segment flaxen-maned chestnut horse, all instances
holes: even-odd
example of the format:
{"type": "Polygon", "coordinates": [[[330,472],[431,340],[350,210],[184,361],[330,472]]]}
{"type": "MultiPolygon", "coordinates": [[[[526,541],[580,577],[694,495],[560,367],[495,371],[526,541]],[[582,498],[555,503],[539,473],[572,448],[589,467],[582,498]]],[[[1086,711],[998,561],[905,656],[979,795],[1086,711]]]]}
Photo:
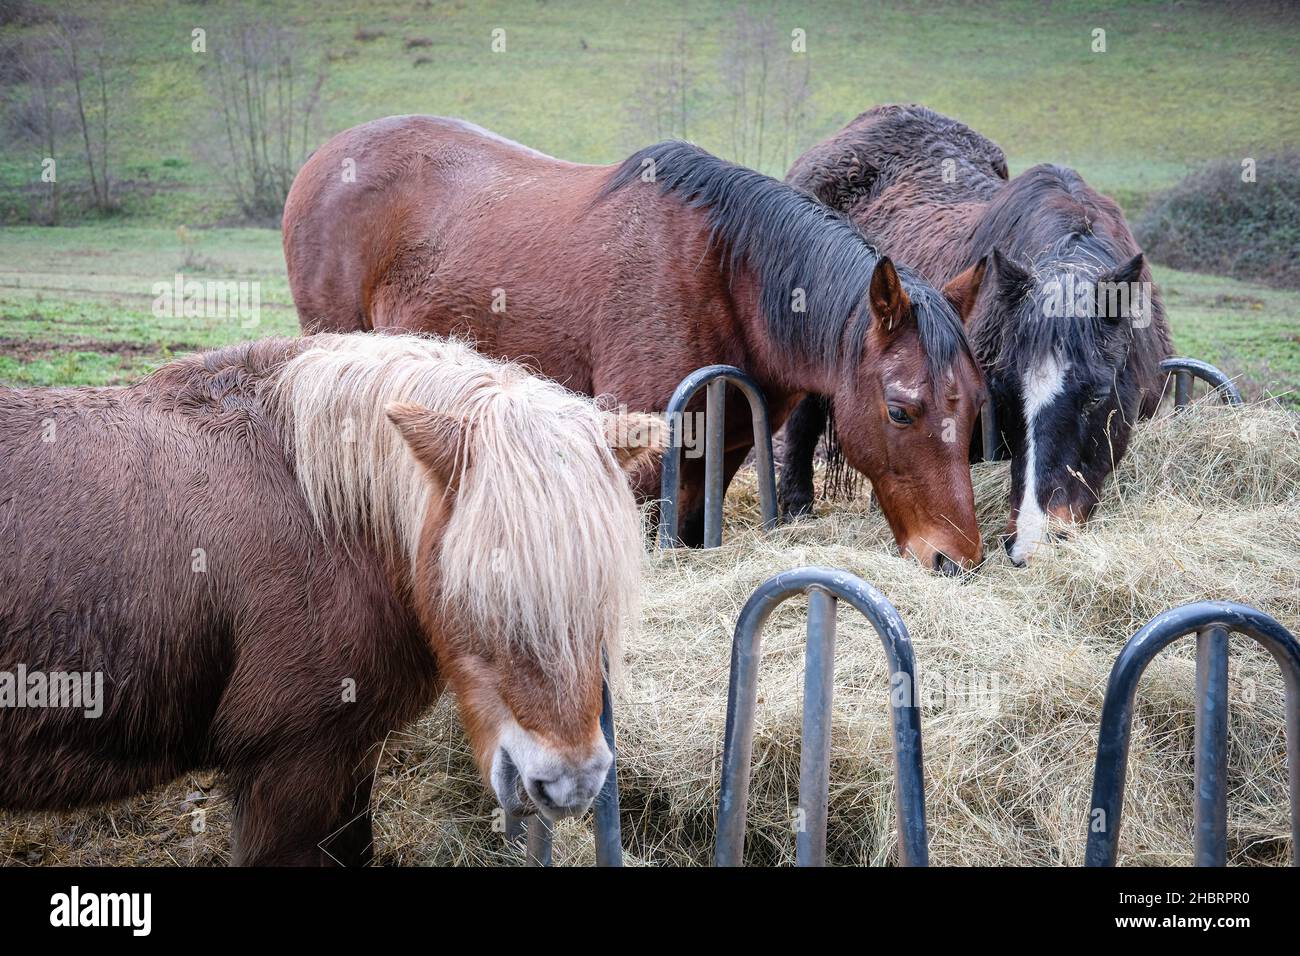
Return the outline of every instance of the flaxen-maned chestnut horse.
{"type": "MultiPolygon", "coordinates": [[[[905,260],[932,282],[942,283],[988,257],[995,276],[985,282],[966,325],[992,394],[1002,437],[1011,456],[1012,488],[1006,547],[1014,563],[1023,563],[1051,530],[1088,519],[1106,479],[1125,452],[1135,420],[1154,413],[1164,385],[1158,363],[1172,353],[1166,319],[1149,270],[1117,204],[1089,187],[1075,171],[1052,165],[1034,166],[1010,182],[1003,150],[963,124],[920,106],[879,106],[867,112],[796,161],[786,179],[848,216],[887,254],[905,260]]],[[[786,512],[801,513],[812,508],[812,454],[827,419],[826,405],[813,399],[803,402],[787,424],[781,495],[786,512]]]]}
{"type": "Polygon", "coordinates": [[[453,342],[399,335],[319,336],[295,340],[269,339],[186,357],[128,388],[0,389],[0,480],[5,528],[0,541],[0,672],[103,674],[102,716],[57,707],[0,709],[0,808],[53,811],[126,798],[196,768],[219,767],[234,810],[233,862],[247,864],[362,863],[371,857],[370,790],[383,740],[430,705],[446,685],[454,691],[477,762],[504,809],[557,817],[585,811],[602,785],[611,757],[600,730],[602,646],[616,659],[620,633],[636,612],[643,539],[638,509],[623,471],[662,446],[662,422],[601,411],[589,400],[453,342]],[[639,436],[643,446],[610,447],[614,434],[639,436]]]}
{"type": "MultiPolygon", "coordinates": [[[[774,428],[805,394],[825,395],[834,406],[846,460],[871,478],[901,551],[945,572],[971,565],[982,555],[965,450],[984,392],[957,313],[973,303],[983,269],[970,268],[941,292],[880,256],[845,219],[791,187],[677,141],[648,147],[616,166],[579,165],[547,156],[458,120],[406,115],[371,122],[339,134],[318,150],[299,172],[286,203],[283,235],[290,282],[303,330],[407,329],[468,336],[485,353],[522,360],[575,391],[611,398],[636,411],[663,410],[680,379],[701,366],[726,362],[748,371],[766,392],[774,428]]],[[[682,540],[698,544],[702,537],[703,461],[685,461],[680,504],[682,540]]],[[[729,482],[753,443],[748,410],[729,402],[725,467],[729,482]]],[[[658,492],[658,472],[648,468],[637,491],[648,499],[658,492]]]]}

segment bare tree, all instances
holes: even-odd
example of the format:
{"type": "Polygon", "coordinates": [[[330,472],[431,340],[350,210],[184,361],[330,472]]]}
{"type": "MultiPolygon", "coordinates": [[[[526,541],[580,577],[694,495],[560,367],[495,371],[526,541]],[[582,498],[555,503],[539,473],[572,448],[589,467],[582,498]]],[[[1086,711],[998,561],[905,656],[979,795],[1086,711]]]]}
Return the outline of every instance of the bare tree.
{"type": "Polygon", "coordinates": [[[694,77],[688,65],[687,31],[684,25],[669,44],[656,55],[644,72],[643,77],[637,88],[637,97],[630,110],[630,132],[634,146],[644,145],[646,141],[689,137],[692,117],[690,92],[694,77]]]}
{"type": "Polygon", "coordinates": [[[221,156],[218,163],[241,209],[248,218],[263,219],[280,214],[294,176],[314,140],[314,131],[325,74],[322,66],[308,67],[306,49],[295,32],[286,26],[261,19],[250,9],[243,9],[210,33],[211,53],[205,67],[207,85],[212,100],[221,156]]]}
{"type": "Polygon", "coordinates": [[[809,52],[789,49],[778,60],[778,73],[777,100],[780,125],[780,168],[783,175],[803,149],[810,117],[811,61],[809,52]]]}
{"type": "Polygon", "coordinates": [[[60,87],[63,73],[56,44],[48,33],[38,33],[14,44],[5,58],[3,81],[7,133],[17,142],[27,144],[37,155],[40,168],[44,173],[47,161],[54,161],[53,177],[49,182],[48,203],[43,219],[55,225],[61,218],[60,187],[57,174],[58,144],[69,127],[60,87]]]}
{"type": "Polygon", "coordinates": [[[780,164],[779,176],[793,159],[792,147],[802,140],[803,127],[806,123],[810,81],[810,63],[807,53],[796,51],[772,12],[760,17],[743,5],[737,7],[723,38],[721,73],[731,106],[727,121],[731,154],[735,161],[759,169],[780,164]]]}
{"type": "Polygon", "coordinates": [[[731,158],[740,163],[754,167],[761,165],[763,128],[767,105],[766,94],[768,68],[775,27],[771,14],[760,20],[747,6],[741,5],[733,12],[732,19],[724,33],[721,68],[724,85],[730,95],[730,109],[728,127],[731,158]]]}
{"type": "Polygon", "coordinates": [[[112,60],[106,34],[101,25],[65,13],[57,18],[52,38],[62,57],[64,74],[70,86],[73,114],[80,132],[94,205],[103,212],[114,208],[110,162],[110,106],[112,99],[109,73],[112,60]]]}

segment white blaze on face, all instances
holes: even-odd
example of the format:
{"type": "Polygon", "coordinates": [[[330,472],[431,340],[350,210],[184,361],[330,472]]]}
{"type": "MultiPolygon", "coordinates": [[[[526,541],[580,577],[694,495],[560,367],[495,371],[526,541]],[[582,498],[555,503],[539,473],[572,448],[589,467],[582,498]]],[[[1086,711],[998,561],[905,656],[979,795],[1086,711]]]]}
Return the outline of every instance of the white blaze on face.
{"type": "Polygon", "coordinates": [[[602,788],[613,757],[601,733],[597,730],[588,753],[582,755],[562,754],[510,718],[501,729],[491,769],[491,783],[502,806],[514,814],[525,808],[519,806],[525,795],[536,810],[551,820],[584,814],[602,788]]]}
{"type": "Polygon", "coordinates": [[[1039,413],[1063,390],[1064,376],[1069,367],[1068,363],[1061,364],[1051,356],[1029,371],[1022,377],[1022,398],[1025,423],[1025,466],[1022,498],[1017,515],[1015,541],[1010,552],[1011,559],[1018,563],[1024,562],[1042,542],[1047,532],[1047,516],[1040,506],[1038,498],[1038,462],[1035,430],[1039,413]]]}

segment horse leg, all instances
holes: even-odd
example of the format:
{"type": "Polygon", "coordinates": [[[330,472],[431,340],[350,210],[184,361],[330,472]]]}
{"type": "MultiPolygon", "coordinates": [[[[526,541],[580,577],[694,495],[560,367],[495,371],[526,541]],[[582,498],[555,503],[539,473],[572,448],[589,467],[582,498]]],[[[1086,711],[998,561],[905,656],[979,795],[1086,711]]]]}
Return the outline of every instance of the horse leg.
{"type": "MultiPolygon", "coordinates": [[[[686,488],[685,477],[683,481],[683,500],[690,501],[690,508],[680,513],[679,529],[683,544],[689,547],[702,547],[704,543],[704,499],[703,468],[701,464],[696,485],[692,487],[692,493],[688,499],[685,495],[686,488]]],[[[730,449],[724,454],[723,461],[722,490],[724,498],[731,482],[753,448],[751,443],[741,447],[730,449]]]]}
{"type": "Polygon", "coordinates": [[[373,767],[367,766],[359,775],[345,820],[325,843],[324,848],[333,861],[339,866],[356,867],[372,865],[374,855],[373,832],[373,817],[371,802],[374,777],[373,767]]]}
{"type": "Polygon", "coordinates": [[[678,498],[678,536],[684,546],[694,548],[702,547],[704,542],[704,458],[699,458],[683,460],[678,498]]]}
{"type": "Polygon", "coordinates": [[[322,756],[307,755],[296,757],[271,758],[254,770],[232,780],[234,819],[232,866],[314,866],[358,864],[364,860],[370,844],[368,803],[370,772],[365,773],[365,783],[336,760],[322,756]],[[366,811],[358,816],[357,803],[364,789],[367,802],[366,811]]]}
{"type": "Polygon", "coordinates": [[[809,395],[801,401],[785,424],[778,490],[778,500],[782,517],[787,519],[812,514],[814,497],[813,468],[814,453],[827,424],[829,405],[828,399],[819,395],[809,395]]]}

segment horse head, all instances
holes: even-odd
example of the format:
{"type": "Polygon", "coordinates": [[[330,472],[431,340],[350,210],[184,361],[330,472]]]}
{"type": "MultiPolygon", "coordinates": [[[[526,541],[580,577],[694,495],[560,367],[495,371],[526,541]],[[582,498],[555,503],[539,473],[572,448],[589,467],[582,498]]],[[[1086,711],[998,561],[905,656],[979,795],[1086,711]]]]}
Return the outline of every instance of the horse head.
{"type": "Polygon", "coordinates": [[[1021,565],[1051,535],[1088,520],[1098,501],[1101,487],[1125,451],[1139,413],[1141,389],[1128,370],[1129,353],[1134,344],[1134,329],[1152,316],[1151,283],[1142,281],[1143,255],[1118,261],[1080,242],[1061,254],[1034,264],[1032,270],[994,250],[994,279],[987,291],[987,327],[999,333],[981,344],[981,353],[1002,428],[1011,449],[1011,510],[1005,546],[1013,562],[1021,565]]]}
{"type": "Polygon", "coordinates": [[[975,514],[967,447],[983,400],[983,378],[965,339],[959,317],[969,313],[985,270],[982,262],[956,277],[941,293],[909,273],[904,280],[887,256],[876,264],[868,292],[869,323],[849,323],[843,350],[858,357],[855,365],[842,377],[832,399],[838,441],[847,463],[868,476],[902,554],[914,556],[924,567],[954,575],[977,564],[982,558],[981,538],[975,514]]]}
{"type": "Polygon", "coordinates": [[[621,631],[635,618],[643,545],[640,515],[625,475],[663,450],[663,421],[646,415],[613,415],[552,384],[529,378],[492,390],[468,414],[447,414],[405,402],[390,405],[386,413],[427,475],[429,501],[411,573],[412,599],[433,641],[440,673],[454,691],[478,766],[503,808],[514,816],[538,812],[552,819],[584,813],[601,789],[613,757],[599,728],[605,656],[616,665],[621,631]]]}

